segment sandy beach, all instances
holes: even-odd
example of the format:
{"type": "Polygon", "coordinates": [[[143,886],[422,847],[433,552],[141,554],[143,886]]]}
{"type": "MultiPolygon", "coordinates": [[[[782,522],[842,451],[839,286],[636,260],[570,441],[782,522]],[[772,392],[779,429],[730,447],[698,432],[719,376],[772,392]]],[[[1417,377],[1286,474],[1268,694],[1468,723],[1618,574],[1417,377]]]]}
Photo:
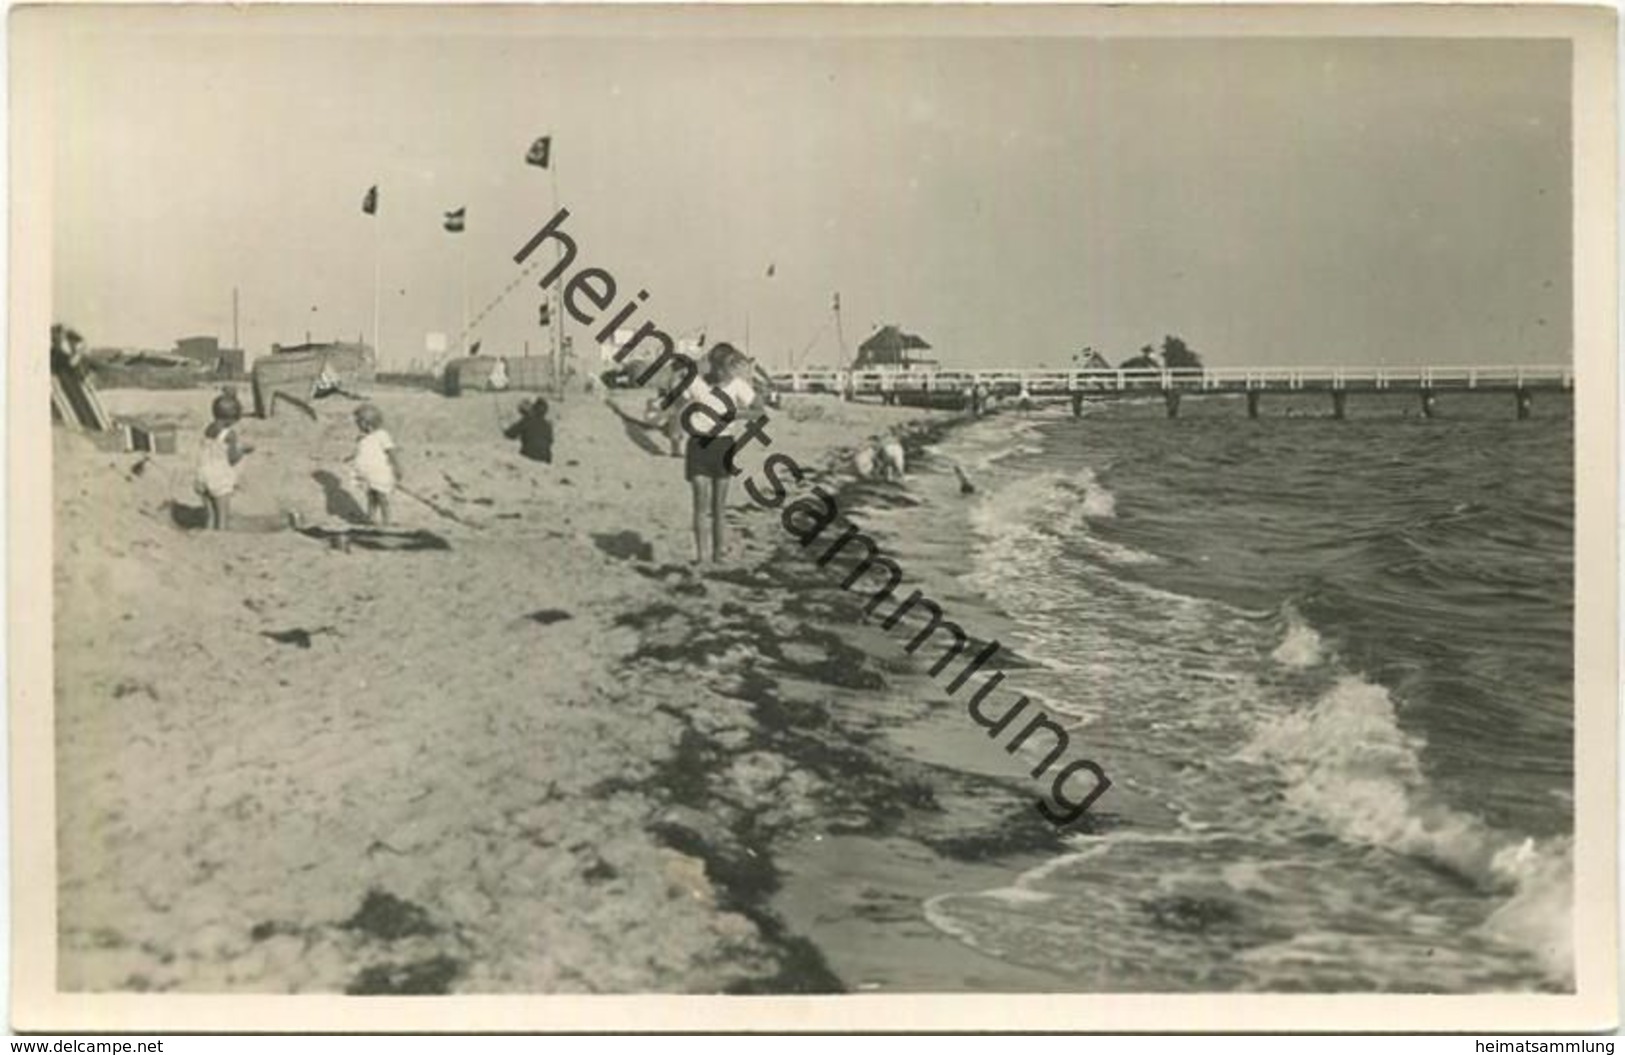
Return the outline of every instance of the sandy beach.
{"type": "MultiPolygon", "coordinates": [[[[347,549],[313,534],[198,531],[191,456],[212,392],[105,392],[110,411],[178,424],[179,454],[108,454],[55,430],[57,722],[60,985],[67,990],[350,992],[832,991],[843,987],[811,945],[788,932],[765,901],[780,879],[768,852],[776,836],[842,814],[855,831],[898,809],[899,776],[866,764],[820,704],[832,686],[880,683],[844,642],[809,622],[834,600],[790,589],[770,558],[783,532],[735,487],[735,554],[721,569],[695,572],[682,465],[587,394],[556,404],[555,464],[527,463],[501,435],[520,396],[381,389],[373,394],[402,453],[406,494],[395,497],[396,527],[429,533],[427,548],[374,548],[359,534],[347,549]]],[[[249,526],[271,526],[293,511],[310,527],[342,530],[356,511],[343,487],[353,402],[321,400],[317,422],[288,409],[240,429],[253,446],[233,511],[249,526]]],[[[844,449],[892,423],[934,424],[924,412],[807,398],[773,414],[774,443],[806,465],[845,463],[844,449]]]]}

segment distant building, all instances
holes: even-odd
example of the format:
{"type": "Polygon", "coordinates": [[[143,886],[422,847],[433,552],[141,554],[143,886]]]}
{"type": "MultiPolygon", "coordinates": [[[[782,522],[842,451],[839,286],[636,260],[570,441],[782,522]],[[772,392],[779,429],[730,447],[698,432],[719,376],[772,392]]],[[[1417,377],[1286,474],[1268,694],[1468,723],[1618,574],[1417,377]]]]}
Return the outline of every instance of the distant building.
{"type": "Polygon", "coordinates": [[[180,337],[175,343],[175,349],[178,354],[202,362],[211,362],[217,356],[219,348],[219,339],[213,336],[180,337]]]}
{"type": "Polygon", "coordinates": [[[174,354],[202,365],[220,377],[231,378],[242,378],[245,374],[245,355],[242,349],[220,347],[218,338],[213,336],[196,336],[176,339],[174,354]]]}
{"type": "Polygon", "coordinates": [[[935,370],[939,365],[939,360],[923,353],[931,352],[931,346],[919,336],[905,332],[895,325],[886,325],[860,345],[858,354],[851,366],[851,370],[908,370],[912,369],[935,370]]]}

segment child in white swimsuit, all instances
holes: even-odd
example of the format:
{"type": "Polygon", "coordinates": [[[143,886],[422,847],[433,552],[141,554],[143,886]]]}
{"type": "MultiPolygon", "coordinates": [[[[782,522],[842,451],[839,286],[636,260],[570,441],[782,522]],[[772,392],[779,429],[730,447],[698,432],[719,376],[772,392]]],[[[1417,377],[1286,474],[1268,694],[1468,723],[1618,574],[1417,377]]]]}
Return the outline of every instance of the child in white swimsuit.
{"type": "Polygon", "coordinates": [[[225,530],[228,526],[231,496],[235,491],[238,479],[237,464],[254,448],[238,443],[236,426],[241,416],[241,406],[234,396],[223,394],[215,399],[211,408],[212,420],[205,430],[199,447],[194,489],[204,499],[210,530],[225,530]]]}
{"type": "Polygon", "coordinates": [[[396,488],[401,473],[395,446],[387,431],[383,430],[383,415],[376,406],[366,403],[356,409],[354,417],[361,434],[351,460],[355,478],[366,493],[368,522],[387,526],[390,521],[390,496],[396,488]]]}

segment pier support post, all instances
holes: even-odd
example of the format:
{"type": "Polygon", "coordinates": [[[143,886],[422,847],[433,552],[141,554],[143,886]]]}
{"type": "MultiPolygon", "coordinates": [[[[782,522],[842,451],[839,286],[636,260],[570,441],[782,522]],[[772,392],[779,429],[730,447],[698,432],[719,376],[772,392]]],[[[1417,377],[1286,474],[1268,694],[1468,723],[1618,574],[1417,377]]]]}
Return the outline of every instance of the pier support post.
{"type": "Polygon", "coordinates": [[[1333,404],[1333,415],[1336,420],[1346,420],[1347,389],[1335,389],[1331,392],[1333,404]]]}
{"type": "Polygon", "coordinates": [[[1420,390],[1421,408],[1423,416],[1430,419],[1435,416],[1437,407],[1436,396],[1432,388],[1424,388],[1420,390]]]}
{"type": "Polygon", "coordinates": [[[1072,413],[1075,418],[1081,417],[1081,412],[1083,401],[1082,391],[1074,390],[1071,395],[1071,401],[1072,413]]]}
{"type": "Polygon", "coordinates": [[[1173,419],[1177,417],[1181,398],[1181,393],[1176,389],[1170,388],[1164,390],[1164,395],[1168,419],[1173,419]]]}
{"type": "Polygon", "coordinates": [[[1519,387],[1515,390],[1516,412],[1517,420],[1527,420],[1532,414],[1532,393],[1526,388],[1519,387]]]}
{"type": "Polygon", "coordinates": [[[1247,408],[1248,418],[1256,420],[1259,416],[1260,411],[1261,391],[1256,389],[1249,389],[1246,394],[1247,402],[1247,408]]]}

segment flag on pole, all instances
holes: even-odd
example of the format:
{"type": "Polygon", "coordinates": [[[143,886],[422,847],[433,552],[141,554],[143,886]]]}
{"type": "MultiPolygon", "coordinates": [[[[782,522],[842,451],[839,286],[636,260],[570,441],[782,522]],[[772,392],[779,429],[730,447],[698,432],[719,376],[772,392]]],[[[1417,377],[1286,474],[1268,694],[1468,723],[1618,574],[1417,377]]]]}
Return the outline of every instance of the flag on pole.
{"type": "Polygon", "coordinates": [[[776,264],[770,263],[766,272],[766,277],[770,278],[774,276],[776,271],[776,264]]]}
{"type": "Polygon", "coordinates": [[[538,137],[530,147],[525,158],[526,163],[546,169],[550,163],[550,157],[551,135],[538,137]]]}
{"type": "Polygon", "coordinates": [[[550,306],[548,302],[544,301],[539,305],[539,327],[549,327],[551,319],[550,306]]]}
{"type": "Polygon", "coordinates": [[[482,341],[476,340],[468,351],[468,356],[473,357],[478,355],[481,347],[482,341]]]}
{"type": "Polygon", "coordinates": [[[376,215],[378,204],[378,187],[374,185],[369,188],[364,197],[362,205],[362,211],[368,215],[376,215]]]}
{"type": "Polygon", "coordinates": [[[464,231],[466,206],[444,213],[444,227],[446,231],[455,233],[464,231]]]}

